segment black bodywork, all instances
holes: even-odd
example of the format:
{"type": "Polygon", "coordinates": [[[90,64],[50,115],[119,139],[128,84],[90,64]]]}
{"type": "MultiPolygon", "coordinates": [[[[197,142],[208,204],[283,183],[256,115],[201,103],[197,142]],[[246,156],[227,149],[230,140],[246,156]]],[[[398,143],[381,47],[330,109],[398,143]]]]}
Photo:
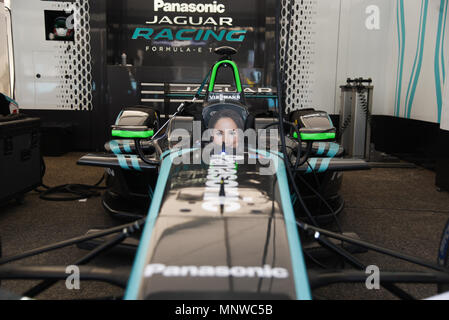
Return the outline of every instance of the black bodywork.
{"type": "MultiPolygon", "coordinates": [[[[108,213],[120,219],[129,220],[137,219],[146,215],[151,198],[148,191],[149,187],[154,190],[157,176],[157,169],[155,165],[152,173],[149,166],[140,161],[140,167],[147,169],[142,172],[133,170],[131,164],[126,170],[121,167],[114,154],[107,154],[98,155],[89,154],[82,158],[78,163],[101,166],[106,162],[109,169],[106,173],[108,189],[103,195],[102,202],[103,206],[108,213]]],[[[343,159],[344,149],[336,143],[328,142],[320,143],[314,143],[311,149],[311,155],[317,159],[316,168],[320,168],[321,160],[331,157],[332,162],[327,170],[322,172],[311,171],[303,177],[309,184],[318,189],[337,214],[343,209],[344,201],[339,193],[343,179],[343,171],[365,169],[366,165],[363,160],[343,159]]],[[[328,210],[322,204],[320,199],[304,184],[298,184],[308,205],[322,223],[330,223],[333,219],[328,210]]],[[[298,216],[304,216],[300,207],[295,203],[298,216]]],[[[130,145],[130,149],[134,151],[134,142],[127,141],[123,143],[130,145]]],[[[302,171],[307,172],[308,164],[301,166],[302,171]]],[[[118,141],[120,146],[123,142],[118,141]]]]}
{"type": "Polygon", "coordinates": [[[186,165],[181,164],[172,166],[169,176],[164,197],[151,240],[151,248],[147,255],[146,265],[162,264],[166,266],[174,266],[174,273],[182,273],[178,268],[192,266],[203,266],[203,275],[199,269],[182,276],[166,276],[159,274],[146,277],[137,298],[158,299],[172,299],[193,297],[203,299],[216,298],[283,299],[296,299],[287,235],[275,175],[262,176],[258,174],[258,165],[239,164],[236,171],[238,187],[238,191],[241,196],[238,200],[239,209],[228,212],[225,203],[222,214],[218,205],[214,211],[204,209],[206,186],[209,166],[203,163],[186,165]],[[258,275],[261,270],[252,270],[253,274],[245,275],[243,270],[238,270],[235,276],[218,276],[211,270],[212,266],[234,267],[283,268],[287,276],[280,278],[258,275]]]}

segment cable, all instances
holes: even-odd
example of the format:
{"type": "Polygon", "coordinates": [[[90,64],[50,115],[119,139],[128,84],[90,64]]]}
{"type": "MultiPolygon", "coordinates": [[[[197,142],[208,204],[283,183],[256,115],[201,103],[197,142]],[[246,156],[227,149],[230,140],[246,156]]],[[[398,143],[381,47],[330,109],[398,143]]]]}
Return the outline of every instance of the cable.
{"type": "Polygon", "coordinates": [[[360,240],[356,239],[340,234],[323,229],[313,226],[307,224],[296,220],[296,223],[300,228],[306,232],[308,232],[316,238],[317,240],[321,238],[333,238],[338,240],[347,242],[357,246],[363,248],[387,255],[395,258],[428,268],[433,270],[447,273],[449,270],[447,267],[441,266],[434,263],[430,262],[405,254],[389,249],[385,248],[360,240]]]}
{"type": "MultiPolygon", "coordinates": [[[[30,279],[46,279],[63,280],[67,279],[68,275],[66,272],[66,266],[29,266],[15,265],[13,266],[4,266],[0,267],[0,278],[9,280],[16,279],[21,280],[30,279]]],[[[126,289],[129,271],[126,269],[119,268],[115,269],[98,267],[99,266],[80,266],[80,280],[101,281],[116,285],[126,289]]]]}
{"type": "Polygon", "coordinates": [[[299,175],[298,178],[301,179],[302,183],[303,183],[322,201],[329,210],[331,215],[333,216],[336,223],[338,229],[341,234],[343,232],[342,229],[335,212],[328,202],[325,199],[322,195],[307,182],[304,178],[299,175]]]}
{"type": "Polygon", "coordinates": [[[312,148],[312,143],[308,141],[306,146],[307,146],[305,154],[301,161],[301,152],[302,144],[301,139],[298,144],[296,162],[295,161],[294,172],[295,177],[298,169],[298,167],[299,167],[303,165],[306,162],[310,155],[312,148]]]}
{"type": "MultiPolygon", "coordinates": [[[[295,182],[295,178],[293,174],[288,160],[288,156],[286,148],[284,126],[283,115],[284,113],[282,96],[283,88],[279,77],[284,75],[280,73],[279,59],[280,31],[279,29],[280,25],[280,2],[277,2],[276,15],[276,31],[275,35],[276,41],[276,51],[275,49],[276,57],[276,71],[278,75],[277,80],[277,91],[279,106],[279,115],[278,113],[279,122],[280,134],[283,157],[284,162],[289,179],[297,197],[309,220],[313,225],[318,226],[317,222],[308,208],[303,199],[295,182]]],[[[285,51],[288,52],[290,29],[291,23],[288,23],[287,37],[286,42],[286,47],[285,51]]],[[[290,9],[289,7],[290,19],[292,15],[291,13],[292,7],[290,1],[289,3],[290,9]]],[[[301,155],[296,155],[299,157],[301,155]]]]}
{"type": "MultiPolygon", "coordinates": [[[[271,123],[263,127],[264,130],[265,128],[265,130],[273,126],[278,125],[279,125],[279,121],[278,121],[271,123]]],[[[297,127],[294,123],[290,122],[284,120],[283,122],[286,124],[287,124],[295,128],[296,130],[297,128],[297,127]]]]}
{"type": "MultiPolygon", "coordinates": [[[[200,96],[203,89],[212,72],[213,67],[211,67],[208,73],[202,82],[196,93],[191,101],[185,102],[180,103],[176,111],[157,131],[149,141],[155,141],[157,144],[160,139],[166,138],[168,133],[168,129],[165,129],[164,134],[160,137],[156,138],[161,131],[166,127],[171,126],[171,122],[175,119],[177,115],[181,113],[188,107],[192,106],[195,102],[200,96]]],[[[159,165],[160,163],[159,161],[155,161],[147,159],[142,149],[141,144],[141,139],[134,139],[135,144],[136,146],[136,150],[141,160],[150,165],[159,165]]]]}
{"type": "Polygon", "coordinates": [[[343,123],[340,127],[338,136],[338,140],[340,140],[340,139],[347,128],[350,126],[352,117],[350,113],[345,119],[343,123]]]}
{"type": "Polygon", "coordinates": [[[134,222],[114,227],[93,233],[69,239],[41,247],[29,250],[21,253],[15,256],[0,257],[0,265],[19,260],[32,256],[46,252],[52,251],[61,248],[69,246],[75,244],[98,238],[123,231],[124,228],[129,229],[130,232],[134,232],[134,230],[139,230],[144,224],[146,220],[146,216],[134,222]]]}
{"type": "MultiPolygon", "coordinates": [[[[311,186],[304,178],[299,175],[298,176],[301,180],[319,199],[328,208],[336,223],[340,233],[342,233],[342,229],[340,224],[338,220],[337,214],[343,209],[344,205],[344,201],[342,201],[342,203],[338,209],[334,210],[332,207],[320,192],[311,186]]],[[[308,165],[314,176],[318,188],[321,189],[321,186],[315,170],[311,167],[310,162],[306,161],[308,165]]],[[[296,178],[296,174],[295,172],[295,176],[296,178]]]]}
{"type": "MultiPolygon", "coordinates": [[[[65,184],[52,187],[47,186],[42,182],[40,186],[46,189],[46,190],[35,189],[36,192],[40,193],[39,198],[43,200],[52,201],[71,201],[90,198],[92,197],[102,195],[98,190],[103,190],[107,188],[99,185],[105,180],[105,174],[103,174],[101,178],[93,185],[81,184],[65,184]]],[[[45,162],[43,156],[41,156],[41,175],[42,180],[46,172],[46,167],[45,162]]]]}
{"type": "MultiPolygon", "coordinates": [[[[361,108],[365,114],[367,123],[371,126],[372,122],[372,116],[369,110],[368,101],[367,102],[368,89],[362,83],[363,79],[359,78],[361,79],[356,79],[356,81],[359,81],[356,86],[357,97],[361,108]]],[[[344,120],[342,124],[339,129],[338,139],[340,139],[347,128],[351,125],[352,116],[350,113],[344,120]]],[[[349,82],[347,86],[350,86],[349,82]]]]}
{"type": "MultiPolygon", "coordinates": [[[[152,165],[158,165],[161,163],[158,161],[148,160],[145,155],[141,146],[141,140],[139,139],[134,139],[136,150],[140,158],[146,163],[152,165]]],[[[167,122],[172,121],[170,120],[166,122],[169,123],[167,122]]]]}
{"type": "MultiPolygon", "coordinates": [[[[276,41],[276,71],[278,75],[277,80],[277,88],[279,107],[278,122],[280,129],[282,151],[284,155],[284,161],[289,178],[299,201],[305,212],[312,224],[317,225],[317,223],[310,211],[307,207],[295,183],[295,177],[297,168],[301,165],[306,162],[311,151],[312,144],[309,142],[304,160],[300,161],[301,156],[300,152],[301,152],[302,141],[299,139],[297,159],[294,168],[295,174],[292,174],[290,164],[287,160],[288,157],[286,149],[284,128],[283,126],[284,122],[282,118],[284,113],[282,97],[285,72],[285,66],[283,69],[283,73],[280,72],[279,59],[279,49],[280,39],[279,35],[280,21],[280,6],[278,1],[276,11],[276,31],[275,35],[276,41]],[[279,80],[279,74],[282,78],[282,85],[279,80]]],[[[283,54],[288,55],[291,23],[287,23],[286,47],[283,54]]],[[[341,228],[334,211],[321,195],[317,192],[319,198],[323,200],[330,210],[335,219],[340,230],[341,228]]],[[[291,20],[293,7],[290,1],[288,3],[289,9],[287,10],[288,20],[291,20]]],[[[285,62],[285,56],[284,58],[284,64],[285,62]]],[[[312,187],[313,191],[315,191],[312,187]]]]}
{"type": "MultiPolygon", "coordinates": [[[[90,252],[85,256],[70,264],[77,266],[84,265],[88,263],[93,259],[102,253],[110,249],[124,241],[124,240],[133,233],[128,231],[130,230],[126,228],[123,231],[111,239],[107,240],[103,243],[90,252]]],[[[30,297],[34,297],[53,286],[58,280],[45,280],[23,293],[23,296],[30,297]]],[[[136,231],[134,228],[133,232],[136,231]]]]}
{"type": "Polygon", "coordinates": [[[303,250],[304,254],[314,263],[318,266],[323,269],[329,269],[329,267],[320,262],[315,258],[308,252],[306,251],[308,250],[303,250]]]}
{"type": "Polygon", "coordinates": [[[365,86],[361,85],[357,86],[357,91],[358,95],[359,103],[366,116],[366,120],[371,126],[372,118],[372,117],[368,107],[367,95],[368,95],[367,89],[365,86]]]}
{"type": "MultiPolygon", "coordinates": [[[[330,251],[335,253],[344,259],[350,264],[358,269],[362,270],[366,270],[366,265],[361,262],[354,256],[344,249],[332,243],[327,237],[322,235],[319,230],[323,231],[322,234],[333,234],[332,238],[349,238],[342,235],[338,234],[326,231],[326,230],[315,228],[315,232],[309,230],[310,233],[314,233],[314,237],[319,244],[330,251]]],[[[382,284],[383,287],[400,298],[410,300],[414,299],[413,297],[403,290],[394,284],[382,284]]],[[[314,227],[302,223],[296,220],[297,225],[301,227],[305,232],[309,228],[313,230],[314,227]]]]}
{"type": "MultiPolygon", "coordinates": [[[[276,26],[275,39],[276,46],[275,55],[276,55],[275,59],[277,78],[277,92],[279,108],[278,119],[279,119],[280,135],[281,140],[282,152],[284,156],[283,159],[289,179],[297,196],[309,219],[313,225],[317,226],[317,222],[314,218],[304,202],[296,184],[292,172],[290,165],[286,148],[284,126],[284,121],[283,116],[284,112],[282,98],[282,92],[279,56],[280,47],[280,12],[281,10],[280,1],[278,1],[276,7],[276,26]]],[[[287,39],[286,44],[287,48],[286,49],[288,52],[289,39],[287,39]]],[[[287,32],[287,38],[289,35],[289,29],[287,32]]],[[[290,12],[292,8],[290,3],[290,12]]],[[[292,24],[288,24],[289,27],[292,24]]],[[[291,18],[291,12],[290,15],[291,18]]]]}
{"type": "MultiPolygon", "coordinates": [[[[307,152],[304,158],[300,161],[301,156],[300,158],[302,144],[300,138],[298,138],[299,140],[298,145],[296,150],[297,150],[296,164],[295,165],[294,170],[297,170],[297,167],[300,166],[305,163],[309,154],[311,150],[312,144],[309,145],[309,142],[307,145],[308,147],[307,152]]],[[[284,120],[284,123],[289,125],[299,132],[298,126],[291,122],[289,122],[284,120]]],[[[265,130],[275,125],[279,125],[279,121],[268,124],[262,128],[265,130]]],[[[291,159],[291,155],[293,154],[294,150],[292,147],[288,146],[285,147],[288,148],[292,150],[292,152],[290,155],[289,160],[291,159]]],[[[283,145],[279,145],[277,146],[281,146],[283,145]]]]}

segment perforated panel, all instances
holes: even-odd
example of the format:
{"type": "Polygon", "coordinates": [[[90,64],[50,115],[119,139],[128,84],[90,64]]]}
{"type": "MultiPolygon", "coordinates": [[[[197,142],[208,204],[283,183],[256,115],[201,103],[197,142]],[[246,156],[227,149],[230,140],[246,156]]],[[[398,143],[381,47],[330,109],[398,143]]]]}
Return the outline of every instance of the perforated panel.
{"type": "Polygon", "coordinates": [[[92,104],[91,66],[90,43],[90,25],[89,4],[88,0],[77,0],[73,3],[57,4],[59,10],[74,10],[74,19],[75,37],[74,42],[64,42],[58,46],[58,60],[57,67],[59,75],[59,81],[57,97],[59,104],[57,108],[79,110],[92,110],[92,104]]]}
{"type": "Polygon", "coordinates": [[[286,112],[288,112],[302,108],[312,107],[311,92],[313,77],[313,67],[314,43],[313,39],[315,22],[316,8],[316,0],[282,0],[282,4],[280,26],[280,63],[281,73],[285,73],[285,94],[286,112]],[[290,40],[287,49],[287,38],[290,40]],[[290,35],[286,36],[289,31],[290,35]],[[292,17],[290,20],[290,13],[292,17]]]}

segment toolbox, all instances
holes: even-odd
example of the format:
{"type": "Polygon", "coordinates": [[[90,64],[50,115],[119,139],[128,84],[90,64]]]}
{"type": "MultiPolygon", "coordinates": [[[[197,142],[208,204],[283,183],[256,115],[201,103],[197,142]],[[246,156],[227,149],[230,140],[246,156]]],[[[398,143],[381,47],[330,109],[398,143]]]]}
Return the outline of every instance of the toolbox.
{"type": "Polygon", "coordinates": [[[42,180],[41,173],[40,131],[40,119],[28,117],[22,115],[0,116],[0,204],[14,198],[18,200],[22,199],[25,193],[34,189],[40,185],[42,180]]]}

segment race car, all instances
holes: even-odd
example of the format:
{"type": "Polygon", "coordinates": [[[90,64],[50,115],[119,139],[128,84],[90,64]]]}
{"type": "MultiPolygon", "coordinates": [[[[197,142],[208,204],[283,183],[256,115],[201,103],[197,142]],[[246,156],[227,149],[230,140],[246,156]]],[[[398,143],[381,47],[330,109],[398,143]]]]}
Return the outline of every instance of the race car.
{"type": "MultiPolygon", "coordinates": [[[[310,298],[301,247],[295,222],[295,212],[280,150],[278,134],[271,135],[270,129],[278,126],[278,120],[271,118],[254,118],[248,111],[237,65],[232,59],[235,50],[227,46],[215,49],[220,58],[211,68],[203,105],[183,104],[163,129],[157,127],[160,121],[158,110],[142,106],[129,107],[121,111],[111,131],[113,139],[104,146],[110,152],[105,154],[89,154],[80,159],[78,164],[108,166],[110,187],[103,198],[103,205],[109,212],[135,219],[139,217],[120,208],[131,202],[138,209],[149,203],[146,226],[140,242],[148,243],[144,249],[139,248],[125,298],[175,298],[186,296],[208,297],[212,295],[231,298],[235,295],[250,298],[310,298]],[[234,76],[235,92],[214,92],[216,75],[221,68],[231,68],[234,76]],[[174,259],[170,249],[175,243],[182,256],[174,259]],[[267,258],[276,252],[276,262],[267,258]],[[155,251],[155,247],[169,250],[155,251]],[[216,266],[210,266],[210,261],[215,261],[216,266]]],[[[319,175],[357,169],[369,169],[364,160],[332,158],[342,153],[341,147],[335,143],[336,130],[326,112],[308,109],[292,113],[289,118],[292,130],[288,130],[289,160],[298,173],[319,175]]],[[[201,95],[201,87],[196,94],[201,95]]]]}
{"type": "MultiPolygon", "coordinates": [[[[108,169],[108,188],[102,203],[108,211],[134,221],[110,229],[92,231],[83,236],[25,252],[20,255],[0,258],[0,279],[25,278],[47,279],[33,290],[34,295],[46,289],[58,279],[66,279],[65,268],[52,267],[2,266],[7,263],[66,246],[90,242],[91,251],[76,263],[82,266],[103,252],[118,245],[125,245],[136,253],[130,274],[114,269],[80,267],[81,280],[102,280],[121,286],[125,289],[124,299],[312,299],[314,289],[333,283],[366,281],[365,265],[356,258],[355,253],[373,250],[429,268],[433,272],[384,272],[380,284],[400,298],[412,298],[395,283],[420,282],[440,284],[440,290],[445,291],[449,282],[448,263],[449,223],[443,232],[439,263],[435,264],[362,241],[356,235],[326,230],[305,199],[303,190],[308,189],[326,208],[329,216],[337,222],[336,210],[312,184],[313,180],[324,181],[323,174],[337,175],[346,170],[366,170],[370,167],[364,160],[339,157],[344,152],[336,142],[336,129],[326,112],[310,109],[296,111],[286,116],[280,106],[276,117],[257,118],[249,112],[236,63],[231,58],[237,52],[229,47],[220,47],[215,50],[220,57],[205,78],[192,101],[181,104],[171,118],[162,125],[158,110],[147,106],[133,106],[121,111],[111,129],[112,139],[105,146],[106,152],[86,154],[77,162],[81,165],[101,166],[108,169]],[[349,264],[354,269],[329,270],[317,269],[314,264],[322,255],[322,248],[349,264]],[[215,92],[215,80],[221,68],[231,68],[234,78],[235,92],[215,92]],[[204,87],[204,104],[195,104],[204,87]],[[135,211],[130,210],[130,202],[134,202],[135,211]]],[[[282,101],[281,90],[277,90],[278,101],[282,101]]]]}
{"type": "MultiPolygon", "coordinates": [[[[241,85],[237,66],[231,58],[235,51],[226,47],[215,50],[222,57],[211,67],[203,105],[181,104],[174,116],[160,129],[158,111],[147,107],[133,107],[122,110],[112,128],[113,139],[105,146],[109,153],[87,155],[80,159],[80,164],[105,166],[109,168],[111,186],[102,202],[108,211],[127,216],[127,211],[114,210],[112,199],[126,207],[126,193],[116,190],[120,188],[128,189],[128,194],[137,198],[136,185],[141,187],[141,201],[149,203],[146,226],[140,239],[133,269],[128,283],[125,299],[194,297],[199,298],[291,298],[307,299],[311,297],[303,251],[310,255],[319,255],[316,247],[308,246],[309,239],[305,236],[301,244],[296,226],[297,218],[318,226],[317,215],[311,213],[301,193],[288,191],[313,184],[304,177],[322,174],[335,175],[347,170],[370,169],[363,160],[334,157],[343,154],[342,148],[335,143],[335,128],[326,112],[307,109],[293,112],[284,121],[288,126],[284,145],[289,147],[285,155],[277,143],[283,135],[275,132],[274,143],[266,143],[271,134],[262,130],[280,126],[280,119],[251,117],[241,85]],[[220,68],[231,68],[234,76],[235,93],[214,92],[217,73],[220,68]],[[221,132],[217,143],[214,125],[219,124],[220,116],[226,120],[224,126],[232,132],[236,129],[252,132],[259,130],[254,142],[248,133],[242,143],[235,146],[236,137],[221,132]],[[296,176],[288,178],[287,166],[291,166],[296,176]]],[[[199,97],[206,82],[204,80],[193,100],[199,97]]],[[[328,241],[326,245],[337,250],[345,250],[328,241]]],[[[322,198],[331,213],[335,216],[335,209],[322,198]]]]}

